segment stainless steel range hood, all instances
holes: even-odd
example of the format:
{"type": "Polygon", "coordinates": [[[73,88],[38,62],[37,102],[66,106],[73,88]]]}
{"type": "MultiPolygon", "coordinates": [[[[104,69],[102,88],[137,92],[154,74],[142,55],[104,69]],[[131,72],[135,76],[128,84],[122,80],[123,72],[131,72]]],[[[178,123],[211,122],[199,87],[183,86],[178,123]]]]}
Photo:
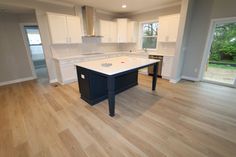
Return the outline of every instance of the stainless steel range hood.
{"type": "Polygon", "coordinates": [[[82,9],[82,14],[83,20],[84,30],[85,36],[83,37],[103,37],[99,35],[96,32],[95,25],[96,17],[96,13],[95,8],[88,6],[83,6],[82,9]]]}

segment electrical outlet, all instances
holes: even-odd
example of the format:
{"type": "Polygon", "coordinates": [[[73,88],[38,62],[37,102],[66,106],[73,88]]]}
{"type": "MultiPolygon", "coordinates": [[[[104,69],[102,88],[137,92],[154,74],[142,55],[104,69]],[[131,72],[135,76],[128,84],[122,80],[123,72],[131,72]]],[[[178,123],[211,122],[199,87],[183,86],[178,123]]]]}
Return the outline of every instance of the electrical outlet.
{"type": "Polygon", "coordinates": [[[84,79],[85,79],[85,75],[81,74],[81,78],[84,79]]]}
{"type": "Polygon", "coordinates": [[[195,67],[194,72],[197,73],[198,71],[197,67],[196,69],[195,67]]]}

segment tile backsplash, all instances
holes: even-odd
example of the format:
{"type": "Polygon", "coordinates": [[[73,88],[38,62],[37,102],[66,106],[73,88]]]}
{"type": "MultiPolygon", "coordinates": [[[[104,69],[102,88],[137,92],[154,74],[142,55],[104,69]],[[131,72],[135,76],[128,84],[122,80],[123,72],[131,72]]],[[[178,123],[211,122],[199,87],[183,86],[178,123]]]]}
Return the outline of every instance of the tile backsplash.
{"type": "MultiPolygon", "coordinates": [[[[55,45],[51,45],[51,49],[53,54],[53,57],[62,57],[75,56],[80,54],[96,52],[105,52],[124,51],[130,51],[130,50],[134,51],[139,50],[139,49],[135,43],[106,43],[101,43],[101,38],[99,37],[83,37],[83,43],[79,44],[67,44],[55,45]]],[[[176,47],[176,43],[158,43],[158,47],[157,51],[168,54],[174,54],[175,52],[176,47]]]]}
{"type": "Polygon", "coordinates": [[[101,43],[101,38],[95,37],[87,37],[83,38],[83,43],[79,44],[67,44],[55,45],[51,45],[51,49],[54,57],[60,57],[75,56],[81,54],[95,52],[107,52],[120,51],[119,44],[115,43],[108,43],[110,44],[101,43]]]}

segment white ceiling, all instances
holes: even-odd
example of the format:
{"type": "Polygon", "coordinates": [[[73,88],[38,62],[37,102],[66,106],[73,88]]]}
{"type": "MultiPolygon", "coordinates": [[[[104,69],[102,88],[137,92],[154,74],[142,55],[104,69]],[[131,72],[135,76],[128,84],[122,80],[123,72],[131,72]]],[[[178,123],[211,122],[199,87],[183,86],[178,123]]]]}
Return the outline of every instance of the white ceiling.
{"type": "MultiPolygon", "coordinates": [[[[136,13],[154,10],[172,6],[180,4],[180,0],[29,0],[29,2],[32,1],[36,1],[45,3],[49,3],[61,5],[69,6],[71,7],[75,5],[87,5],[95,7],[95,8],[107,11],[114,13],[136,13]],[[123,5],[121,4],[126,4],[128,8],[123,9],[121,6],[123,5]]],[[[15,6],[9,5],[0,4],[0,13],[6,12],[15,13],[26,13],[33,12],[33,10],[32,9],[15,6]]]]}
{"type": "Polygon", "coordinates": [[[96,8],[111,12],[118,13],[129,13],[142,12],[158,9],[175,5],[180,4],[180,1],[182,0],[38,0],[36,1],[55,3],[55,4],[58,3],[72,4],[87,5],[92,6],[96,8]],[[127,5],[127,8],[124,9],[121,7],[123,3],[127,5]]]}

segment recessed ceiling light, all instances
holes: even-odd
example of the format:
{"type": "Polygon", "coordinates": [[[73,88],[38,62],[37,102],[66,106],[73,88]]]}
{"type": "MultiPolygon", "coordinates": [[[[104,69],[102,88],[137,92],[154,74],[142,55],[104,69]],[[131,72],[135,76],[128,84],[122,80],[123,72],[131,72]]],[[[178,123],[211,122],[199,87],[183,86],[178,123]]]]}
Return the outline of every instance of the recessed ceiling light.
{"type": "Polygon", "coordinates": [[[127,6],[128,5],[124,4],[123,3],[122,8],[126,8],[127,6]]]}

